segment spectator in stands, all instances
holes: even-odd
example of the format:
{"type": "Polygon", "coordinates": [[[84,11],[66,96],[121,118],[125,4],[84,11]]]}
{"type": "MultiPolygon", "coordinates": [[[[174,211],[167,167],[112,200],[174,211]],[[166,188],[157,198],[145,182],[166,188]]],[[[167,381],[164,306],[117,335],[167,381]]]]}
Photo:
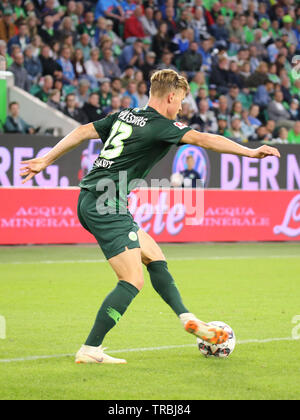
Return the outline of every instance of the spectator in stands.
{"type": "Polygon", "coordinates": [[[124,48],[122,53],[119,58],[119,66],[121,70],[122,71],[123,71],[129,66],[134,66],[139,68],[143,65],[144,61],[144,55],[143,44],[141,39],[137,39],[133,44],[134,45],[128,45],[124,48]]]}
{"type": "Polygon", "coordinates": [[[129,18],[133,13],[136,8],[137,5],[135,4],[138,3],[134,0],[122,0],[121,2],[120,0],[120,5],[124,11],[125,19],[129,18]]]}
{"type": "Polygon", "coordinates": [[[260,111],[260,109],[258,105],[254,104],[250,107],[248,119],[251,125],[256,129],[256,128],[261,126],[262,124],[262,123],[258,118],[260,111]]]}
{"type": "Polygon", "coordinates": [[[75,44],[75,48],[77,49],[77,48],[81,49],[83,53],[84,61],[86,61],[90,59],[91,47],[90,42],[90,38],[88,34],[87,33],[83,33],[80,37],[79,41],[75,44]]]}
{"type": "Polygon", "coordinates": [[[3,12],[3,17],[0,17],[0,40],[4,40],[7,43],[10,39],[16,35],[17,31],[17,29],[14,23],[13,12],[13,11],[10,7],[6,7],[3,12]]]}
{"type": "Polygon", "coordinates": [[[31,81],[28,74],[27,70],[24,67],[24,57],[22,52],[19,52],[14,55],[14,60],[12,65],[10,66],[9,71],[11,71],[14,75],[15,85],[20,88],[28,92],[29,92],[31,85],[31,81]]]}
{"type": "Polygon", "coordinates": [[[295,98],[294,97],[291,101],[289,111],[290,115],[290,119],[294,121],[300,120],[300,115],[299,100],[295,98]]]}
{"type": "Polygon", "coordinates": [[[121,75],[121,71],[114,59],[112,50],[110,48],[106,48],[102,50],[103,59],[99,62],[102,66],[104,74],[104,77],[112,79],[114,77],[120,77],[121,75]]]}
{"type": "Polygon", "coordinates": [[[241,126],[241,117],[237,115],[236,115],[232,117],[230,125],[230,128],[225,131],[225,136],[236,142],[242,143],[243,142],[247,141],[247,139],[242,131],[241,126]]]}
{"type": "Polygon", "coordinates": [[[157,60],[161,59],[162,56],[164,52],[170,52],[172,49],[172,43],[170,38],[168,34],[168,27],[166,23],[167,22],[161,22],[158,28],[158,32],[157,33],[152,39],[152,50],[156,53],[157,59],[157,60]]]}
{"type": "Polygon", "coordinates": [[[209,111],[209,105],[207,100],[202,100],[199,102],[198,109],[198,113],[196,113],[193,117],[190,122],[192,127],[199,130],[200,131],[213,133],[217,132],[217,121],[213,111],[209,111]]]}
{"type": "Polygon", "coordinates": [[[130,108],[131,100],[130,96],[123,96],[121,99],[121,109],[125,109],[130,108]]]}
{"type": "Polygon", "coordinates": [[[146,55],[144,64],[141,66],[141,70],[143,74],[143,78],[145,81],[149,81],[152,74],[155,71],[156,67],[155,62],[156,58],[156,54],[152,51],[148,51],[146,55]]]}
{"type": "Polygon", "coordinates": [[[233,116],[238,115],[241,119],[242,115],[243,107],[241,102],[240,101],[236,101],[232,104],[232,108],[231,113],[233,116]]]}
{"type": "Polygon", "coordinates": [[[42,66],[40,61],[38,57],[33,57],[33,49],[31,45],[29,45],[25,48],[24,55],[24,67],[27,71],[29,77],[32,82],[32,83],[36,83],[41,75],[42,73],[42,66]]]}
{"type": "Polygon", "coordinates": [[[45,103],[48,102],[50,94],[53,88],[54,83],[53,78],[51,75],[47,75],[43,78],[42,83],[42,84],[39,91],[35,94],[35,96],[45,103]]]}
{"type": "Polygon", "coordinates": [[[34,127],[25,122],[19,115],[20,113],[20,107],[18,102],[11,102],[9,105],[9,111],[10,115],[8,116],[4,125],[4,128],[5,132],[10,133],[33,134],[35,133],[34,127]]]}
{"type": "Polygon", "coordinates": [[[106,19],[106,29],[107,35],[110,39],[112,42],[112,49],[114,53],[115,56],[119,56],[121,54],[123,46],[124,46],[124,42],[116,33],[113,29],[113,21],[109,19],[106,19]]]}
{"type": "Polygon", "coordinates": [[[245,39],[245,35],[240,20],[237,16],[232,19],[231,24],[229,28],[229,47],[230,51],[235,52],[237,52],[242,44],[243,44],[245,39]]]}
{"type": "Polygon", "coordinates": [[[225,136],[225,132],[228,128],[228,122],[226,116],[220,115],[217,119],[217,125],[218,125],[216,134],[220,135],[225,136]]]}
{"type": "Polygon", "coordinates": [[[230,119],[230,110],[228,106],[228,101],[226,96],[225,95],[221,95],[219,98],[219,107],[214,111],[217,118],[218,118],[221,116],[227,117],[226,118],[229,123],[230,119]]]}
{"type": "Polygon", "coordinates": [[[288,34],[288,42],[291,44],[297,45],[297,38],[295,33],[293,30],[293,17],[287,14],[282,18],[283,26],[282,35],[286,34],[287,36],[288,34]]]}
{"type": "Polygon", "coordinates": [[[43,20],[43,25],[40,27],[39,34],[43,42],[48,45],[51,45],[56,38],[57,40],[59,36],[59,32],[54,28],[54,21],[53,16],[49,15],[46,15],[43,20]]]}
{"type": "Polygon", "coordinates": [[[254,140],[256,141],[267,142],[269,141],[269,134],[267,129],[266,126],[262,125],[256,129],[256,133],[253,139],[254,140]]]}
{"type": "Polygon", "coordinates": [[[146,35],[144,31],[143,26],[141,22],[142,13],[142,9],[140,5],[137,5],[130,17],[125,20],[124,29],[124,39],[128,41],[129,39],[133,40],[137,38],[143,39],[146,35]]]}
{"type": "Polygon", "coordinates": [[[115,113],[121,111],[121,97],[118,95],[113,95],[111,99],[111,105],[103,109],[103,112],[107,115],[115,113]]]}
{"type": "Polygon", "coordinates": [[[267,130],[269,134],[269,140],[272,141],[273,141],[276,127],[276,122],[274,120],[268,119],[268,120],[265,125],[267,130]]]}
{"type": "Polygon", "coordinates": [[[111,88],[112,96],[120,96],[125,90],[122,86],[121,78],[118,78],[116,77],[111,80],[111,88]]]}
{"type": "Polygon", "coordinates": [[[201,55],[202,55],[202,71],[208,73],[211,71],[212,63],[212,58],[211,54],[213,43],[213,38],[207,37],[205,38],[204,38],[202,42],[200,42],[199,50],[198,50],[201,55]]]}
{"type": "Polygon", "coordinates": [[[143,27],[143,29],[145,36],[152,37],[156,35],[157,34],[157,30],[156,26],[154,22],[153,15],[153,8],[151,7],[146,7],[145,10],[145,14],[140,17],[140,21],[143,27]]]}
{"type": "Polygon", "coordinates": [[[213,110],[214,112],[219,106],[219,102],[218,98],[219,96],[218,94],[216,85],[210,84],[208,90],[208,96],[207,94],[207,90],[206,86],[201,87],[198,92],[198,95],[195,102],[199,103],[199,100],[208,98],[207,99],[209,104],[209,108],[213,110]]]}
{"type": "Polygon", "coordinates": [[[113,20],[115,28],[116,27],[118,27],[119,23],[124,23],[125,19],[125,15],[124,11],[122,7],[117,0],[98,0],[98,2],[96,6],[95,14],[95,18],[98,19],[99,15],[109,19],[113,20]]]}
{"type": "Polygon", "coordinates": [[[62,69],[63,83],[67,85],[72,85],[76,86],[77,85],[77,81],[75,75],[74,69],[71,60],[71,50],[69,46],[63,44],[60,54],[59,58],[57,62],[61,67],[62,69]]]}
{"type": "Polygon", "coordinates": [[[38,35],[34,35],[31,39],[31,44],[33,52],[33,57],[34,57],[38,58],[40,54],[42,46],[42,41],[40,36],[38,35]]]}
{"type": "Polygon", "coordinates": [[[28,30],[28,35],[31,41],[32,39],[33,41],[33,37],[38,35],[38,21],[37,17],[33,15],[29,15],[26,20],[26,22],[28,30]]]}
{"type": "Polygon", "coordinates": [[[287,104],[291,104],[292,99],[291,88],[291,83],[290,78],[286,75],[282,75],[280,79],[279,76],[277,82],[280,86],[281,84],[281,90],[283,94],[284,102],[287,104]]]}
{"type": "Polygon", "coordinates": [[[210,84],[213,84],[217,86],[217,89],[220,94],[225,94],[228,92],[229,74],[228,67],[229,69],[229,63],[228,58],[224,57],[219,59],[218,65],[213,67],[211,73],[210,80],[210,84]]]}
{"type": "Polygon", "coordinates": [[[168,51],[164,52],[161,58],[161,60],[157,66],[157,70],[167,69],[171,69],[176,71],[178,69],[172,64],[173,54],[170,52],[166,52],[168,51]]]}
{"type": "Polygon", "coordinates": [[[254,94],[253,99],[253,103],[257,105],[262,109],[266,109],[272,98],[271,97],[274,91],[274,83],[269,79],[267,79],[265,83],[265,84],[258,86],[258,87],[254,94]]]}
{"type": "Polygon", "coordinates": [[[77,28],[77,32],[81,35],[84,33],[88,34],[90,39],[94,39],[96,32],[96,26],[94,22],[94,15],[92,11],[87,11],[84,16],[84,22],[78,25],[77,28]]]}
{"type": "Polygon", "coordinates": [[[300,121],[296,121],[293,126],[294,127],[290,129],[288,133],[288,142],[292,144],[300,144],[300,121]]]}
{"type": "Polygon", "coordinates": [[[273,141],[277,143],[288,144],[288,130],[284,127],[279,128],[278,137],[273,141]]]}
{"type": "Polygon", "coordinates": [[[239,89],[243,89],[244,87],[245,81],[241,74],[240,73],[238,64],[234,61],[231,61],[229,65],[228,76],[228,82],[230,85],[234,85],[238,87],[239,89]]]}
{"type": "MultiPolygon", "coordinates": [[[[201,7],[196,7],[193,18],[191,24],[191,26],[194,31],[195,36],[195,40],[197,43],[201,40],[205,39],[208,33],[208,29],[206,20],[203,11],[204,9],[201,7]]],[[[176,31],[176,27],[175,25],[174,31],[176,31]]]]}
{"type": "Polygon", "coordinates": [[[127,89],[124,93],[123,96],[127,96],[131,98],[130,107],[134,108],[138,107],[138,99],[136,94],[137,92],[137,85],[135,81],[133,80],[128,83],[127,89]]]}
{"type": "Polygon", "coordinates": [[[10,39],[7,44],[8,52],[11,53],[11,47],[12,45],[16,45],[20,46],[22,53],[25,49],[28,44],[30,44],[30,39],[28,35],[28,28],[25,20],[22,20],[18,26],[18,34],[11,38],[10,39]]]}
{"type": "Polygon", "coordinates": [[[78,80],[86,76],[87,74],[84,62],[83,52],[81,48],[76,48],[73,56],[72,63],[75,74],[76,79],[78,79],[78,80]]]}
{"type": "Polygon", "coordinates": [[[96,28],[94,37],[92,40],[93,44],[98,45],[101,41],[102,36],[107,34],[107,20],[103,17],[99,17],[97,20],[96,28]]]}
{"type": "Polygon", "coordinates": [[[198,53],[198,46],[197,42],[192,42],[189,46],[189,48],[182,56],[179,64],[180,70],[187,72],[189,79],[193,78],[196,72],[200,70],[202,62],[202,57],[200,53],[198,53]]]}
{"type": "Polygon", "coordinates": [[[227,95],[226,95],[228,107],[231,113],[234,103],[238,100],[240,92],[238,85],[234,84],[232,84],[228,86],[229,90],[227,95]]]}
{"type": "Polygon", "coordinates": [[[275,63],[277,57],[284,44],[282,38],[278,37],[272,43],[268,45],[267,50],[269,60],[271,63],[275,63]]]}
{"type": "Polygon", "coordinates": [[[218,16],[216,22],[214,25],[212,25],[210,29],[211,33],[216,40],[217,41],[225,41],[227,44],[229,41],[229,34],[230,36],[228,29],[226,28],[225,19],[223,15],[221,14],[219,15],[218,16]]]}
{"type": "Polygon", "coordinates": [[[54,78],[58,75],[62,74],[62,68],[51,56],[51,50],[49,45],[45,44],[44,44],[41,49],[41,53],[39,57],[42,67],[42,76],[48,75],[48,74],[53,76],[54,78]]]}
{"type": "Polygon", "coordinates": [[[137,86],[137,90],[136,95],[138,102],[138,107],[141,108],[147,105],[149,98],[147,94],[148,89],[147,84],[145,81],[140,81],[137,86]]]}
{"type": "Polygon", "coordinates": [[[182,104],[182,108],[179,114],[179,121],[184,123],[185,124],[190,125],[192,119],[194,115],[194,113],[190,106],[191,105],[187,102],[183,102],[182,104]]]}
{"type": "Polygon", "coordinates": [[[81,109],[83,111],[87,118],[87,122],[92,122],[101,119],[105,117],[105,115],[99,105],[99,94],[95,92],[92,92],[89,96],[88,102],[85,103],[81,109]]]}
{"type": "Polygon", "coordinates": [[[268,80],[268,64],[265,62],[261,62],[257,69],[256,70],[246,81],[246,86],[250,88],[257,88],[262,85],[266,84],[268,80]]]}
{"type": "Polygon", "coordinates": [[[285,127],[290,128],[293,126],[294,122],[289,119],[290,115],[288,111],[284,106],[282,103],[283,101],[283,95],[281,90],[277,90],[274,95],[274,99],[269,103],[267,110],[269,119],[276,121],[277,125],[277,127],[282,126],[287,126],[285,127]]]}
{"type": "Polygon", "coordinates": [[[79,107],[81,108],[84,104],[86,101],[87,103],[90,93],[90,82],[86,79],[81,79],[78,84],[77,90],[76,93],[76,101],[79,107]]]}
{"type": "Polygon", "coordinates": [[[111,101],[112,97],[110,80],[108,79],[103,79],[100,86],[99,99],[100,107],[103,109],[111,105],[111,101]]]}
{"type": "Polygon", "coordinates": [[[253,140],[255,137],[255,126],[252,125],[249,120],[249,112],[247,109],[243,109],[241,115],[241,130],[246,140],[249,141],[253,140]]]}
{"type": "Polygon", "coordinates": [[[66,104],[63,111],[65,115],[73,119],[82,124],[88,123],[87,122],[87,118],[83,112],[76,106],[76,97],[74,93],[71,93],[66,96],[66,104]]]}
{"type": "Polygon", "coordinates": [[[71,18],[72,17],[65,16],[62,21],[58,29],[59,31],[59,35],[61,43],[66,37],[71,36],[74,44],[75,41],[77,36],[77,34],[74,28],[74,24],[71,18]]]}
{"type": "Polygon", "coordinates": [[[207,92],[208,89],[206,84],[205,75],[203,72],[197,71],[193,77],[189,84],[190,87],[190,91],[194,97],[196,97],[199,90],[202,86],[207,92]]]}
{"type": "Polygon", "coordinates": [[[59,3],[59,1],[51,0],[45,0],[44,4],[44,8],[43,6],[41,12],[41,17],[50,16],[53,18],[53,22],[56,23],[60,21],[64,14],[64,11],[60,9],[58,9],[57,5],[61,5],[59,3]]]}
{"type": "Polygon", "coordinates": [[[63,108],[61,102],[61,94],[59,90],[57,89],[52,89],[49,94],[49,98],[47,102],[47,105],[59,111],[63,112],[63,108]]]}
{"type": "Polygon", "coordinates": [[[90,58],[89,60],[85,62],[85,66],[87,74],[88,75],[91,82],[91,87],[92,89],[96,89],[101,81],[104,77],[104,73],[103,68],[99,60],[100,50],[96,47],[91,49],[90,58]]]}

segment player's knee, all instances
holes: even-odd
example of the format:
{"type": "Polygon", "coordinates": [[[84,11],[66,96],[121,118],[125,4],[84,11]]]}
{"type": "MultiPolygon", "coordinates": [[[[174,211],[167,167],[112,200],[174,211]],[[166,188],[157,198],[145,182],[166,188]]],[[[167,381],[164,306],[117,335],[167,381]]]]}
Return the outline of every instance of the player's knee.
{"type": "Polygon", "coordinates": [[[162,251],[160,250],[156,251],[149,254],[145,255],[142,254],[142,263],[146,266],[152,262],[157,261],[166,261],[166,259],[162,251]]]}
{"type": "Polygon", "coordinates": [[[130,283],[135,286],[138,290],[141,290],[142,289],[144,285],[144,281],[143,277],[135,277],[131,279],[130,279],[129,283],[130,283]]]}
{"type": "Polygon", "coordinates": [[[121,279],[120,277],[119,280],[122,280],[126,281],[134,286],[139,290],[140,290],[143,288],[144,284],[144,279],[142,274],[140,275],[135,275],[125,276],[121,279]]]}

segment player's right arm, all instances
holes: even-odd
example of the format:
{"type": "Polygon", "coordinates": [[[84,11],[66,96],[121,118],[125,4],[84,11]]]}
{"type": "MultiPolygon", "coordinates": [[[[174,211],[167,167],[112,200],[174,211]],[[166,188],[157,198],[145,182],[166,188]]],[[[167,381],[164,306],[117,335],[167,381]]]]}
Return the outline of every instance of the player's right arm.
{"type": "Polygon", "coordinates": [[[58,143],[46,154],[42,157],[23,161],[20,163],[26,165],[20,169],[20,175],[26,177],[22,182],[23,184],[32,178],[37,174],[42,171],[61,157],[68,152],[72,150],[78,146],[84,141],[92,139],[99,138],[99,135],[95,128],[93,122],[85,125],[80,126],[75,129],[66,136],[58,143]]]}
{"type": "Polygon", "coordinates": [[[252,149],[239,144],[222,136],[208,133],[202,133],[195,130],[190,130],[182,137],[181,142],[184,143],[198,146],[215,151],[221,153],[225,153],[232,154],[254,158],[264,158],[268,156],[273,156],[280,157],[280,153],[276,148],[265,145],[255,149],[252,149]]]}

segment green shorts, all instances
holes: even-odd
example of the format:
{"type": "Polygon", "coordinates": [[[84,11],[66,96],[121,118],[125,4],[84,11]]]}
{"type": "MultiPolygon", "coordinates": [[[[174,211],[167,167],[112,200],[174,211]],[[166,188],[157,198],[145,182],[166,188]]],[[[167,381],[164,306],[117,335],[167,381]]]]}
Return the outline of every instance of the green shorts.
{"type": "Polygon", "coordinates": [[[129,249],[140,248],[137,232],[140,228],[133,218],[129,211],[125,214],[109,214],[101,215],[97,212],[96,205],[97,197],[91,192],[85,189],[81,189],[78,201],[77,211],[79,220],[83,227],[91,233],[96,239],[106,258],[109,259],[125,251],[126,246],[129,249]]]}

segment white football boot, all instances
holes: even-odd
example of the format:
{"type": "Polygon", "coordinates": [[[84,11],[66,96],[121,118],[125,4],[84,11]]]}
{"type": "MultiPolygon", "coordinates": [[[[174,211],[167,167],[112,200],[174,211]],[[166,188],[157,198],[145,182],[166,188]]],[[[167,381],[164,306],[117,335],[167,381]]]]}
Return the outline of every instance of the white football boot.
{"type": "Polygon", "coordinates": [[[217,327],[213,327],[196,318],[196,316],[191,313],[182,313],[179,317],[185,330],[190,333],[211,344],[221,344],[228,340],[228,333],[221,328],[217,327]]]}
{"type": "Polygon", "coordinates": [[[104,353],[105,348],[103,348],[101,344],[99,347],[88,346],[86,345],[82,345],[82,346],[75,356],[75,363],[80,364],[80,363],[109,364],[126,364],[127,362],[126,360],[122,359],[114,358],[104,353]]]}

